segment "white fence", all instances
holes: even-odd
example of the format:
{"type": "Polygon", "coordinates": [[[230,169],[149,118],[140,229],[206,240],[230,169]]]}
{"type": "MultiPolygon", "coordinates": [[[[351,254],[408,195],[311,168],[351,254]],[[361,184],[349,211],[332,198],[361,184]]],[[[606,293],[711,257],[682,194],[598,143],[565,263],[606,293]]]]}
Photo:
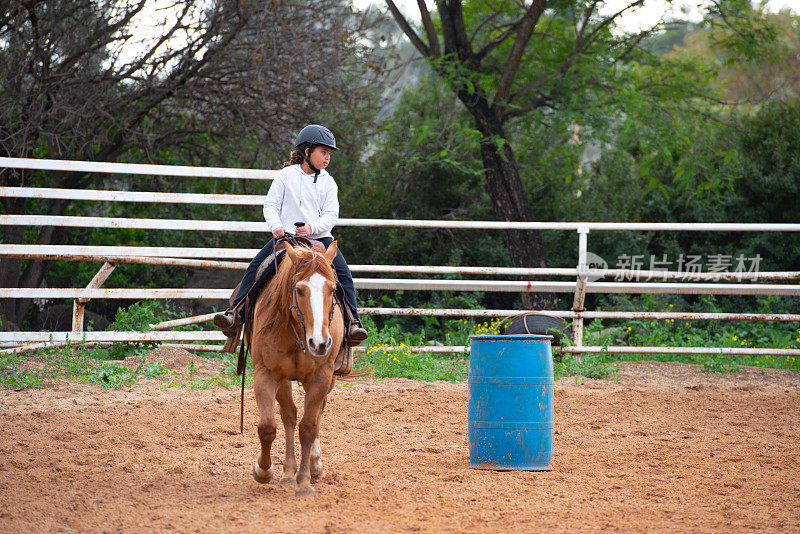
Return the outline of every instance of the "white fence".
{"type": "MultiPolygon", "coordinates": [[[[559,277],[568,277],[572,280],[461,280],[355,277],[358,289],[386,290],[534,292],[573,293],[572,310],[544,313],[573,321],[573,346],[561,350],[578,354],[603,351],[618,353],[800,354],[800,350],[750,348],[583,346],[583,326],[585,319],[647,319],[771,321],[800,321],[800,315],[743,313],[639,312],[586,311],[584,305],[586,293],[763,295],[800,296],[800,272],[711,272],[649,271],[625,269],[591,269],[587,263],[587,244],[590,231],[706,231],[729,232],[800,232],[800,224],[532,222],[339,219],[337,226],[367,226],[373,228],[430,228],[501,230],[569,230],[577,232],[576,268],[512,268],[469,266],[350,265],[353,273],[559,277]],[[658,282],[621,281],[612,282],[595,280],[633,277],[662,280],[658,282]]],[[[104,262],[103,266],[86,288],[0,288],[0,298],[74,299],[73,327],[71,332],[0,332],[0,346],[10,350],[27,350],[51,344],[82,343],[99,344],[130,340],[219,342],[225,338],[220,331],[160,331],[174,326],[209,321],[211,314],[152,326],[152,332],[83,332],[83,310],[89,299],[228,299],[231,290],[170,288],[115,289],[101,287],[117,263],[135,263],[244,270],[258,249],[121,246],[0,244],[0,258],[52,259],[104,262]]],[[[130,219],[29,214],[1,214],[0,225],[51,226],[196,231],[236,231],[269,233],[265,222],[163,219],[130,219]]],[[[0,196],[24,198],[184,204],[263,205],[264,195],[201,194],[57,189],[49,188],[0,187],[0,196]]],[[[272,179],[277,171],[0,158],[0,167],[46,170],[266,180],[272,179]]],[[[408,315],[454,317],[505,317],[521,313],[517,310],[420,309],[410,308],[361,308],[360,313],[376,315],[408,315]]],[[[463,351],[465,347],[417,347],[421,350],[438,352],[463,351]]],[[[218,350],[220,345],[190,345],[205,350],[218,350]]]]}

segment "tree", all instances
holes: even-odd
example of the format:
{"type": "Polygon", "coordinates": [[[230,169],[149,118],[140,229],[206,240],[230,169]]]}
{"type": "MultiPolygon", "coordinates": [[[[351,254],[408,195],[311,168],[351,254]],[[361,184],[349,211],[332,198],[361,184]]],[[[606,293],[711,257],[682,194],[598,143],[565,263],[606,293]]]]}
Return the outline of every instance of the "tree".
{"type": "MultiPolygon", "coordinates": [[[[749,21],[750,32],[768,34],[771,38],[768,46],[751,45],[751,49],[741,50],[741,46],[725,46],[730,39],[732,30],[728,27],[717,24],[699,28],[684,36],[683,43],[675,46],[672,56],[692,55],[712,63],[719,74],[712,83],[720,89],[726,101],[738,104],[757,104],[770,100],[789,100],[800,95],[800,20],[787,9],[778,13],[766,13],[762,9],[751,12],[749,21]],[[742,61],[742,50],[745,56],[742,61]]],[[[760,42],[756,36],[750,39],[760,42]]]]}
{"type": "MultiPolygon", "coordinates": [[[[577,124],[591,123],[601,115],[612,117],[611,109],[624,110],[625,104],[638,98],[686,98],[699,96],[704,90],[682,72],[688,65],[669,62],[648,52],[642,45],[644,39],[663,27],[664,23],[633,33],[622,32],[617,25],[621,16],[644,4],[646,0],[628,0],[617,12],[604,12],[606,0],[533,0],[529,2],[494,0],[463,2],[459,0],[436,0],[436,18],[427,9],[423,0],[418,0],[422,34],[412,27],[391,0],[387,0],[387,6],[401,29],[441,78],[447,81],[474,120],[475,127],[481,134],[480,150],[488,192],[497,218],[510,221],[531,221],[535,218],[521,178],[509,131],[527,122],[549,123],[555,115],[562,121],[571,114],[577,124]]],[[[503,234],[513,265],[521,267],[545,267],[546,255],[541,236],[536,232],[510,231],[503,234]]],[[[719,0],[714,3],[715,14],[739,13],[750,8],[741,0],[719,0]]],[[[525,294],[522,299],[526,307],[546,306],[551,296],[525,294]]]]}
{"type": "MultiPolygon", "coordinates": [[[[344,0],[320,0],[312,4],[258,0],[180,0],[164,9],[165,21],[152,38],[142,40],[142,49],[132,57],[125,51],[136,43],[134,21],[146,6],[146,0],[32,0],[18,1],[0,0],[0,153],[7,156],[108,161],[126,160],[132,154],[162,163],[174,153],[199,162],[238,160],[248,167],[279,146],[283,149],[301,125],[328,116],[328,107],[358,106],[378,68],[361,42],[365,22],[344,0]]],[[[102,180],[103,176],[73,173],[41,173],[4,169],[0,174],[0,186],[45,185],[64,188],[85,188],[102,180]]],[[[48,266],[43,261],[3,260],[0,270],[0,287],[38,287],[48,266]]],[[[21,323],[31,301],[18,299],[0,302],[0,314],[12,322],[21,323]]],[[[24,213],[32,201],[4,196],[1,200],[3,213],[24,213]]],[[[63,230],[44,226],[34,239],[41,244],[62,242],[63,230]]],[[[0,229],[3,243],[26,243],[25,228],[4,227],[0,229]]],[[[47,208],[49,214],[64,214],[68,201],[52,201],[47,208]]]]}

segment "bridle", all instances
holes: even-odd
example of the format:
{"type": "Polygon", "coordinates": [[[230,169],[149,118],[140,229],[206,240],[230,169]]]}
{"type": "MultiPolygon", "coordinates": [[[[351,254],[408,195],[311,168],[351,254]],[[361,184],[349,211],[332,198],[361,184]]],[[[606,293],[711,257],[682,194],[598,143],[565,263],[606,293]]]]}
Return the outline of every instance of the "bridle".
{"type": "MultiPolygon", "coordinates": [[[[306,325],[303,313],[297,303],[297,285],[296,276],[300,269],[306,261],[304,258],[298,264],[292,276],[292,301],[289,310],[290,314],[289,323],[293,331],[298,349],[307,353],[305,341],[307,338],[306,325]],[[303,335],[301,338],[291,318],[291,310],[295,310],[303,335]]],[[[338,303],[336,299],[332,299],[328,320],[328,327],[330,330],[335,308],[338,303]]],[[[312,253],[316,254],[318,253],[312,250],[312,253]]]]}

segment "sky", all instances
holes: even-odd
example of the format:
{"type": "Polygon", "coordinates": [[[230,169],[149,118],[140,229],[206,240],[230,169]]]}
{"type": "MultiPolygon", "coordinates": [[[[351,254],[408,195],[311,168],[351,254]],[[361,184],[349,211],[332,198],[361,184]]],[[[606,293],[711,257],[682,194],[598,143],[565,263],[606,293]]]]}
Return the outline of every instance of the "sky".
{"type": "MultiPolygon", "coordinates": [[[[657,23],[667,10],[668,4],[665,0],[648,0],[641,9],[634,10],[621,18],[621,25],[624,30],[631,31],[650,27],[657,23]]],[[[686,9],[687,15],[679,17],[699,21],[701,17],[701,9],[697,6],[708,4],[708,1],[696,0],[676,0],[677,7],[670,9],[669,13],[677,16],[681,13],[680,6],[686,9]]],[[[770,11],[777,12],[788,7],[796,14],[800,15],[800,0],[767,0],[767,6],[770,11]]],[[[398,7],[407,17],[419,20],[417,0],[394,0],[398,7]]],[[[619,11],[620,7],[626,5],[629,0],[608,0],[606,9],[602,13],[619,11]]],[[[385,8],[385,2],[380,0],[354,0],[354,5],[358,8],[363,8],[371,4],[375,4],[385,8]]],[[[425,0],[430,9],[435,3],[431,0],[425,0]]]]}
{"type": "MultiPolygon", "coordinates": [[[[173,17],[169,6],[175,6],[175,0],[149,0],[143,10],[134,20],[134,26],[138,29],[134,33],[139,37],[125,43],[120,52],[123,59],[130,60],[147,48],[147,41],[159,33],[162,25],[173,17]]],[[[623,16],[619,24],[624,31],[635,31],[655,25],[665,13],[668,5],[667,0],[647,0],[644,6],[623,16]]],[[[669,13],[676,17],[699,21],[701,17],[701,10],[698,5],[708,4],[709,0],[675,0],[676,7],[672,8],[669,13]],[[686,14],[679,17],[681,6],[685,6],[686,14]]],[[[770,11],[776,12],[786,8],[791,8],[795,14],[800,15],[800,0],[767,0],[766,3],[770,11]]],[[[400,10],[411,20],[420,21],[416,0],[394,0],[400,10]]],[[[612,13],[618,10],[625,5],[631,0],[606,0],[606,12],[612,13]]],[[[385,0],[353,0],[353,4],[361,10],[372,3],[385,9],[385,0]]],[[[435,0],[425,0],[430,9],[434,6],[435,0]]]]}

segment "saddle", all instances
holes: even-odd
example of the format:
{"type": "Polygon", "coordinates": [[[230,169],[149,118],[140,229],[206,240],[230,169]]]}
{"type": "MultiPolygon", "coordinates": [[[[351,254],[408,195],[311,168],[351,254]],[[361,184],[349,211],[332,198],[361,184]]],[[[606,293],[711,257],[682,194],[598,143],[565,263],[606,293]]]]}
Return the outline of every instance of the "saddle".
{"type": "MultiPolygon", "coordinates": [[[[242,324],[223,330],[227,338],[226,342],[223,348],[224,352],[235,353],[240,339],[244,336],[244,342],[240,347],[237,365],[237,375],[243,375],[246,368],[246,348],[251,346],[251,337],[254,318],[255,303],[262,290],[266,287],[276,272],[285,254],[285,245],[289,238],[277,242],[274,250],[262,263],[257,271],[255,281],[252,287],[239,305],[244,320],[242,324]]],[[[351,372],[353,363],[352,347],[344,340],[334,363],[334,374],[338,376],[346,376],[351,372]]],[[[302,237],[295,237],[290,239],[293,245],[306,246],[318,252],[325,252],[325,247],[320,241],[302,237]]],[[[345,310],[343,291],[338,284],[335,294],[335,305],[339,305],[341,310],[345,310]]],[[[229,299],[229,304],[233,304],[234,299],[239,289],[240,283],[233,291],[229,299]]],[[[345,332],[347,328],[346,313],[343,313],[345,332]]]]}

